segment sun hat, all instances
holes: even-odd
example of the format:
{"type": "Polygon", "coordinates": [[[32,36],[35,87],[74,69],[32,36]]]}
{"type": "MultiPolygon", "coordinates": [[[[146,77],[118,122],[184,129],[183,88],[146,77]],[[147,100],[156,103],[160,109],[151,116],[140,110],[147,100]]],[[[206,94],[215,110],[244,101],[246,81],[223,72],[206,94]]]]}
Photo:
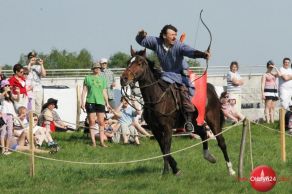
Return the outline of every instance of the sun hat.
{"type": "Polygon", "coordinates": [[[2,80],[1,83],[1,88],[3,88],[7,85],[10,85],[9,81],[6,79],[4,80],[2,80]]]}
{"type": "Polygon", "coordinates": [[[99,62],[100,64],[107,63],[108,63],[108,59],[104,58],[101,58],[99,62]]]}
{"type": "Polygon", "coordinates": [[[101,66],[99,62],[93,64],[91,69],[93,70],[93,69],[97,68],[101,68],[101,66]]]}
{"type": "Polygon", "coordinates": [[[53,98],[49,98],[45,104],[44,104],[42,108],[44,109],[48,107],[50,104],[54,104],[56,109],[58,108],[57,103],[59,101],[53,98]]]}

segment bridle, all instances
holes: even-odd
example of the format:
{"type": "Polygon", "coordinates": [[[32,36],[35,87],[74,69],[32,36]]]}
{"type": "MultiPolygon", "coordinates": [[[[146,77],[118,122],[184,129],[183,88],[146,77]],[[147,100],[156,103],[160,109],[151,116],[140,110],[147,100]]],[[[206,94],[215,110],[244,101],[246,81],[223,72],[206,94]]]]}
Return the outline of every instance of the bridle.
{"type": "MultiPolygon", "coordinates": [[[[161,103],[169,90],[171,85],[169,85],[157,101],[144,101],[144,104],[140,102],[140,101],[143,97],[134,93],[132,93],[130,97],[130,95],[128,95],[127,91],[126,86],[122,86],[121,89],[122,96],[123,96],[127,97],[125,98],[129,105],[133,107],[136,111],[137,110],[128,100],[137,102],[141,105],[143,109],[149,109],[158,113],[164,116],[168,116],[170,115],[178,109],[176,108],[170,112],[164,113],[163,113],[152,108],[152,106],[161,103]],[[141,99],[139,100],[138,100],[134,97],[138,97],[141,99]]],[[[132,89],[140,89],[140,90],[148,87],[153,86],[159,83],[159,79],[156,80],[156,81],[149,83],[151,84],[146,84],[142,86],[137,86],[136,83],[138,82],[137,75],[132,71],[130,67],[134,62],[141,63],[140,61],[137,61],[136,57],[133,57],[130,61],[130,63],[128,67],[127,67],[125,71],[128,71],[129,73],[133,78],[132,82],[129,85],[132,91],[134,90],[132,89]]],[[[146,75],[146,71],[143,71],[143,74],[139,77],[145,77],[146,75]]],[[[146,59],[142,57],[144,63],[147,63],[146,59]]]]}

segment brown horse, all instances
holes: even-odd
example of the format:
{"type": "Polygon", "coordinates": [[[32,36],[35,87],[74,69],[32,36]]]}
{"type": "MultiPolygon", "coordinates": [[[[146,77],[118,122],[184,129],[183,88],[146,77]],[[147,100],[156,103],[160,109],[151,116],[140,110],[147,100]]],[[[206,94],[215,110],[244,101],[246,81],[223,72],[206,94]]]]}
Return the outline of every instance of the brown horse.
{"type": "MultiPolygon", "coordinates": [[[[164,155],[163,157],[164,161],[164,166],[163,173],[167,173],[169,170],[169,166],[171,167],[173,174],[177,175],[181,173],[174,158],[170,154],[173,129],[182,127],[184,123],[184,119],[181,108],[179,90],[175,84],[168,84],[159,78],[160,77],[155,70],[153,62],[149,61],[146,57],[146,49],[142,51],[136,52],[132,49],[131,50],[132,58],[129,63],[129,65],[123,73],[120,79],[122,87],[129,85],[133,87],[137,81],[144,101],[144,107],[143,115],[145,120],[159,144],[161,150],[164,155]]],[[[208,103],[206,109],[206,117],[205,119],[214,135],[221,132],[224,121],[223,113],[221,110],[221,105],[213,85],[209,84],[207,86],[207,99],[208,103]]],[[[224,155],[230,175],[234,175],[235,174],[228,156],[225,141],[221,134],[216,137],[218,144],[224,155]]],[[[195,130],[200,136],[203,141],[207,139],[207,135],[205,130],[202,126],[198,126],[196,122],[196,116],[194,113],[193,123],[195,127],[195,130]]],[[[210,162],[215,164],[216,160],[208,150],[208,143],[206,140],[203,144],[203,150],[204,158],[210,162]]]]}

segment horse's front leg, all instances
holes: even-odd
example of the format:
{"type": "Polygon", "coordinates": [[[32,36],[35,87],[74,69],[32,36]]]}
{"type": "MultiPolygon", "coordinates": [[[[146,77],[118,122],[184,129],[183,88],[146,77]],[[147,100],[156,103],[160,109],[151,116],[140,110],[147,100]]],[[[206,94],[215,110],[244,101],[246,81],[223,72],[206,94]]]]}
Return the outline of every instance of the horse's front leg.
{"type": "MultiPolygon", "coordinates": [[[[152,132],[160,147],[161,151],[163,154],[164,156],[165,152],[165,146],[164,139],[163,135],[164,136],[160,130],[156,129],[152,130],[152,132]]],[[[166,156],[163,157],[164,162],[164,166],[163,169],[162,174],[168,174],[169,172],[169,164],[168,160],[166,156]]]]}
{"type": "MultiPolygon", "coordinates": [[[[170,154],[171,150],[172,134],[172,129],[170,128],[166,128],[165,131],[164,136],[163,134],[164,143],[165,147],[164,145],[164,154],[170,154]]],[[[168,156],[165,156],[171,168],[174,175],[180,175],[181,171],[177,168],[177,163],[174,158],[170,155],[166,155],[168,156]]]]}
{"type": "Polygon", "coordinates": [[[201,137],[202,141],[204,141],[203,144],[203,154],[205,159],[212,163],[216,163],[216,159],[215,158],[210,152],[208,149],[208,141],[206,141],[207,139],[207,134],[203,126],[201,126],[195,125],[196,130],[200,137],[201,137]]]}

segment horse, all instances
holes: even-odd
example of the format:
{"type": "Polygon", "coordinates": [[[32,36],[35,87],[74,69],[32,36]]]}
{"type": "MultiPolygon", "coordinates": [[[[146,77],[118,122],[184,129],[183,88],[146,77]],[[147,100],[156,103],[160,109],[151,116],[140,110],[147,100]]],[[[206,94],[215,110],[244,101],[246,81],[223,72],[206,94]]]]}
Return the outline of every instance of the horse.
{"type": "MultiPolygon", "coordinates": [[[[182,171],[177,167],[177,163],[170,153],[173,129],[176,128],[182,128],[184,123],[184,118],[182,113],[182,109],[180,105],[180,97],[178,89],[175,84],[168,84],[161,79],[160,76],[155,69],[155,64],[146,58],[146,49],[136,52],[131,48],[131,54],[132,58],[130,59],[128,67],[125,69],[120,78],[121,87],[129,86],[134,88],[137,81],[144,101],[143,109],[143,115],[146,122],[158,143],[163,154],[164,167],[162,173],[165,174],[169,172],[169,167],[170,165],[173,175],[179,175],[182,171]]],[[[227,147],[225,143],[225,140],[222,134],[216,135],[221,132],[224,121],[224,117],[218,96],[213,85],[208,83],[207,86],[207,100],[205,120],[216,137],[218,144],[222,151],[225,159],[229,174],[234,176],[235,172],[232,168],[232,164],[227,153],[227,147]]],[[[207,135],[205,130],[202,126],[198,126],[196,122],[196,115],[194,115],[193,122],[196,131],[200,136],[203,142],[203,155],[205,159],[212,163],[216,163],[216,160],[213,155],[209,152],[208,147],[207,135]]]]}

